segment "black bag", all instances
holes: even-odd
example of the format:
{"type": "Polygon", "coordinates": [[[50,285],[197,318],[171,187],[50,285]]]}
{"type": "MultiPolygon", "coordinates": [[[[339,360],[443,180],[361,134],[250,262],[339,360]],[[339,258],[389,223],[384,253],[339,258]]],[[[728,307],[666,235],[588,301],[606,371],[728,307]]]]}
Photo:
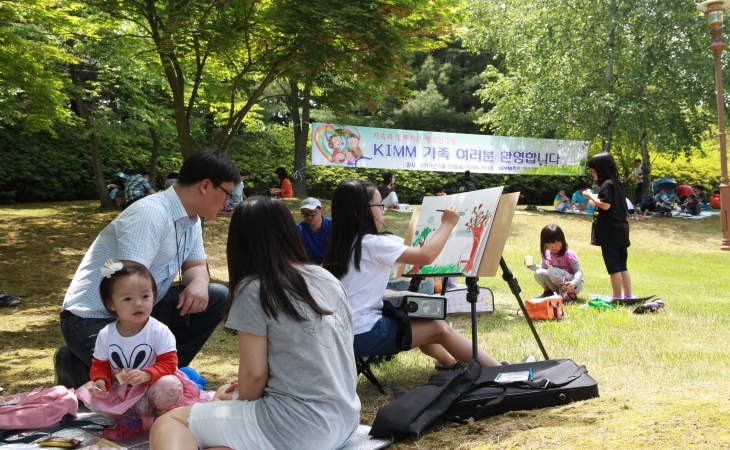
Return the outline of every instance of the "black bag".
{"type": "MultiPolygon", "coordinates": [[[[579,366],[569,359],[558,359],[493,367],[482,368],[479,378],[467,393],[454,402],[443,414],[443,418],[448,420],[463,421],[471,417],[477,420],[485,417],[510,411],[558,406],[572,402],[599,397],[597,382],[588,375],[585,366],[579,366]],[[533,381],[508,384],[503,384],[493,381],[499,373],[526,371],[531,369],[533,381]]],[[[431,376],[428,382],[446,382],[454,377],[458,376],[458,372],[445,372],[431,376]]]]}
{"type": "Polygon", "coordinates": [[[399,390],[396,400],[379,409],[369,435],[386,438],[416,436],[437,419],[451,406],[454,401],[467,391],[479,377],[482,370],[477,360],[471,362],[466,370],[453,372],[453,376],[448,379],[431,381],[412,391],[399,390]]]}
{"type": "Polygon", "coordinates": [[[398,320],[398,328],[396,336],[398,350],[407,351],[411,349],[412,339],[412,333],[410,319],[406,313],[405,309],[407,304],[405,296],[395,293],[391,294],[386,294],[383,299],[383,305],[382,312],[383,316],[392,318],[398,320]]]}

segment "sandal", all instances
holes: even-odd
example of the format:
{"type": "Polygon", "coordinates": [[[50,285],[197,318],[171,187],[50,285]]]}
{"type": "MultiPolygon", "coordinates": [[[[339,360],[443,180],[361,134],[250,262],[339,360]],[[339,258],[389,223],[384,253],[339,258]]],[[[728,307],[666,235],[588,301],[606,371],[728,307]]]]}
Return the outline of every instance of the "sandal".
{"type": "Polygon", "coordinates": [[[125,440],[143,431],[142,420],[137,421],[124,417],[116,419],[114,424],[103,430],[103,437],[111,441],[118,441],[125,440]]]}
{"type": "Polygon", "coordinates": [[[0,306],[9,307],[15,306],[21,303],[21,299],[20,298],[16,298],[12,296],[6,292],[0,292],[0,306]]]}

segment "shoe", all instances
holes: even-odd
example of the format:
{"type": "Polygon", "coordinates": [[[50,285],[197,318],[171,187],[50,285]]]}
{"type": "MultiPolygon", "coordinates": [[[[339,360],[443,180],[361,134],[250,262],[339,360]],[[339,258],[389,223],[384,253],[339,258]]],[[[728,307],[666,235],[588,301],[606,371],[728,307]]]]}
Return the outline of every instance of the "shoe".
{"type": "Polygon", "coordinates": [[[536,357],[533,356],[533,355],[529,355],[523,359],[522,362],[523,363],[532,363],[537,361],[536,357]]]}
{"type": "Polygon", "coordinates": [[[142,421],[140,420],[136,421],[125,417],[116,419],[114,424],[104,430],[102,434],[104,438],[113,441],[120,441],[125,440],[143,431],[142,421]]]}
{"type": "Polygon", "coordinates": [[[664,308],[664,303],[662,299],[656,299],[656,300],[644,304],[636,308],[633,312],[635,314],[643,314],[647,312],[656,312],[660,309],[664,308]]]}
{"type": "Polygon", "coordinates": [[[507,361],[500,361],[500,364],[504,366],[505,365],[510,365],[511,363],[507,361]]]}
{"type": "Polygon", "coordinates": [[[545,290],[541,295],[536,298],[544,298],[551,297],[554,295],[553,291],[549,290],[545,290]]]}
{"type": "Polygon", "coordinates": [[[438,362],[435,363],[435,366],[436,370],[442,371],[446,371],[463,370],[467,368],[468,364],[464,362],[457,360],[456,359],[455,363],[450,366],[445,366],[438,362]]]}
{"type": "Polygon", "coordinates": [[[16,306],[21,303],[21,299],[20,298],[16,298],[12,296],[6,292],[0,292],[0,306],[9,307],[16,306]]]}

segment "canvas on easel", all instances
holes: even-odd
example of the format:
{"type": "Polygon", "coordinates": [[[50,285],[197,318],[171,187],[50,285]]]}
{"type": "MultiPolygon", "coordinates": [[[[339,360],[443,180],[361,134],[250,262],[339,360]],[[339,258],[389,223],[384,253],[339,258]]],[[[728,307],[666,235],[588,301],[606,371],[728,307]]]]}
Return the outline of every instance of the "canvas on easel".
{"type": "Polygon", "coordinates": [[[501,186],[493,188],[443,196],[425,197],[419,215],[413,217],[406,241],[412,236],[412,247],[423,246],[438,228],[441,224],[442,210],[450,206],[455,206],[460,216],[458,222],[447,239],[446,245],[434,262],[426,266],[406,266],[403,274],[407,276],[423,275],[428,276],[440,275],[463,276],[477,276],[480,264],[503,189],[501,186]],[[409,234],[413,228],[413,235],[409,234]]]}

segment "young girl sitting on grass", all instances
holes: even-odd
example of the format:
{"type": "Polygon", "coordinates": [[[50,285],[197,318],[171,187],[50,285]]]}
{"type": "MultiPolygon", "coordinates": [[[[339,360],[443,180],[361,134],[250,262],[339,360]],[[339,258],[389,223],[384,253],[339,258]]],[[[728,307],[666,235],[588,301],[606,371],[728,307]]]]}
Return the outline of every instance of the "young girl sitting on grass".
{"type": "Polygon", "coordinates": [[[143,430],[143,418],[149,426],[155,417],[180,406],[211,401],[210,395],[202,391],[177,368],[176,338],[166,326],[150,316],[157,293],[156,283],[147,268],[141,265],[125,265],[109,261],[101,271],[104,276],[100,285],[100,294],[106,309],[118,319],[100,331],[97,337],[90,374],[91,381],[76,391],[77,396],[92,410],[115,419],[115,423],[103,431],[103,438],[115,441],[127,439],[143,430]]]}
{"type": "Polygon", "coordinates": [[[584,287],[583,273],[576,253],[569,249],[562,229],[558,225],[552,224],[542,228],[540,239],[540,253],[542,257],[541,265],[533,264],[527,267],[535,272],[534,279],[545,290],[538,298],[550,297],[555,293],[560,293],[564,295],[566,301],[573,301],[584,287]]]}

